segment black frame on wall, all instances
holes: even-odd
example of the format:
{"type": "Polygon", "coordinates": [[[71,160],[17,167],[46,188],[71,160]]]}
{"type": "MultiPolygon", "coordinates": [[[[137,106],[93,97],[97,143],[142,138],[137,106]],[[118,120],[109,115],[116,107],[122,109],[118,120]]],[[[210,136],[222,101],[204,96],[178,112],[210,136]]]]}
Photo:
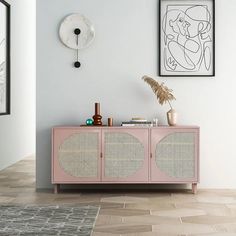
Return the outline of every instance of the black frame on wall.
{"type": "Polygon", "coordinates": [[[10,63],[10,15],[11,13],[10,4],[3,0],[0,0],[0,4],[3,4],[6,8],[6,37],[5,42],[6,59],[5,64],[6,62],[6,69],[5,74],[6,72],[5,85],[5,99],[4,97],[5,103],[5,111],[0,111],[0,115],[9,115],[10,113],[10,74],[11,73],[10,68],[11,68],[10,63]]]}
{"type": "MultiPolygon", "coordinates": [[[[211,77],[215,76],[215,0],[163,0],[159,0],[159,67],[159,76],[166,77],[211,77]],[[176,14],[176,17],[168,22],[168,27],[169,25],[176,34],[179,28],[174,28],[177,24],[177,20],[181,21],[181,16],[185,15],[182,20],[188,24],[188,18],[189,20],[187,13],[185,16],[186,11],[181,10],[181,7],[183,10],[186,6],[190,6],[191,10],[194,14],[193,7],[202,7],[204,2],[213,4],[210,12],[206,6],[206,12],[210,13],[209,21],[207,22],[202,21],[202,27],[205,27],[205,31],[210,30],[212,31],[210,41],[207,43],[212,43],[211,47],[202,48],[203,46],[202,44],[201,46],[202,50],[201,55],[201,63],[204,63],[206,69],[211,68],[208,73],[200,73],[196,71],[183,71],[175,71],[175,68],[180,67],[185,68],[181,66],[173,55],[174,54],[169,53],[169,58],[167,51],[162,45],[162,40],[164,40],[163,33],[166,37],[165,39],[167,43],[167,35],[169,36],[167,31],[164,31],[163,26],[164,17],[165,17],[165,26],[167,23],[167,9],[163,18],[162,7],[163,2],[171,2],[170,6],[180,6],[180,15],[176,14]],[[162,68],[164,67],[166,68],[166,64],[168,67],[168,73],[166,69],[164,74],[162,68]],[[211,63],[207,64],[206,59],[211,63]],[[166,60],[162,58],[165,56],[166,60]]],[[[182,58],[185,58],[186,62],[185,62],[190,68],[192,63],[191,59],[186,52],[185,43],[183,47],[177,40],[171,46],[177,55],[183,53],[182,58]],[[174,49],[174,44],[179,45],[174,49]]],[[[200,37],[204,37],[203,33],[198,35],[200,37]]],[[[173,14],[175,10],[171,10],[171,14],[173,14]]],[[[191,36],[188,35],[188,36],[191,41],[191,36]]],[[[186,27],[186,32],[188,30],[186,27]]]]}

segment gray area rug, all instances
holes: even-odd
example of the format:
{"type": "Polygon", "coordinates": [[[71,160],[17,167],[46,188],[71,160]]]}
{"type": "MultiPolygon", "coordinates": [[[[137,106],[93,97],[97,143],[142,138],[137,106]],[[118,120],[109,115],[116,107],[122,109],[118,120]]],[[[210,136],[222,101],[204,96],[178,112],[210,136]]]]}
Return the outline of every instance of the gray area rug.
{"type": "Polygon", "coordinates": [[[43,205],[45,206],[31,205],[22,206],[14,205],[0,205],[0,235],[9,236],[21,235],[28,236],[44,235],[45,236],[55,235],[62,236],[90,236],[92,232],[99,209],[99,207],[93,206],[73,206],[43,205]]]}

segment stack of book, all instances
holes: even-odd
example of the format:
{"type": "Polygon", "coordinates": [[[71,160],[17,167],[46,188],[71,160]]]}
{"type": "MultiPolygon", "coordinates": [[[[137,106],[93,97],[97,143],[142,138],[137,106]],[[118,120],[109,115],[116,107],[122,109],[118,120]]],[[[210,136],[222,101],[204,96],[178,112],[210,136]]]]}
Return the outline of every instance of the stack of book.
{"type": "Polygon", "coordinates": [[[152,126],[152,122],[142,118],[131,118],[133,119],[129,121],[125,121],[121,123],[121,126],[130,126],[128,127],[132,126],[131,127],[135,126],[142,127],[148,127],[152,126]]]}

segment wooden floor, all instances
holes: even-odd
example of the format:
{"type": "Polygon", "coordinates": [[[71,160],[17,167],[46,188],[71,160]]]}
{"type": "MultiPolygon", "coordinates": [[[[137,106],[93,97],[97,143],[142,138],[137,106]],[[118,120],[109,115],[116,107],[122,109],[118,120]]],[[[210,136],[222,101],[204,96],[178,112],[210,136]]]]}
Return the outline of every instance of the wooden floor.
{"type": "Polygon", "coordinates": [[[154,192],[109,192],[105,193],[99,192],[82,192],[68,191],[55,195],[52,191],[44,192],[35,192],[35,162],[32,158],[28,158],[0,172],[0,204],[72,204],[97,205],[101,206],[98,218],[94,229],[93,236],[150,236],[154,235],[161,236],[183,236],[188,235],[231,236],[236,235],[236,191],[228,190],[201,190],[194,196],[190,191],[154,192]]]}

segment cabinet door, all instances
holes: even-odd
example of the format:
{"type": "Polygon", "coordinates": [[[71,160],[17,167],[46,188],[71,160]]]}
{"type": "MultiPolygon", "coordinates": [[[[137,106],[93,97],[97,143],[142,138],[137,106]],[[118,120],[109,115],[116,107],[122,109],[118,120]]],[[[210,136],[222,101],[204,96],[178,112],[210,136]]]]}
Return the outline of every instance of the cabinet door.
{"type": "Polygon", "coordinates": [[[198,141],[198,129],[194,129],[162,128],[153,128],[151,131],[151,180],[152,182],[181,183],[194,182],[198,182],[198,141]]]}
{"type": "Polygon", "coordinates": [[[148,140],[148,129],[132,128],[112,128],[108,129],[104,129],[102,133],[103,167],[102,181],[107,182],[111,181],[120,183],[125,182],[147,182],[148,180],[148,140]]]}
{"type": "Polygon", "coordinates": [[[100,157],[101,147],[101,133],[99,129],[81,128],[53,128],[53,156],[52,163],[53,183],[66,183],[95,182],[101,180],[101,175],[100,171],[101,163],[100,157]]]}

